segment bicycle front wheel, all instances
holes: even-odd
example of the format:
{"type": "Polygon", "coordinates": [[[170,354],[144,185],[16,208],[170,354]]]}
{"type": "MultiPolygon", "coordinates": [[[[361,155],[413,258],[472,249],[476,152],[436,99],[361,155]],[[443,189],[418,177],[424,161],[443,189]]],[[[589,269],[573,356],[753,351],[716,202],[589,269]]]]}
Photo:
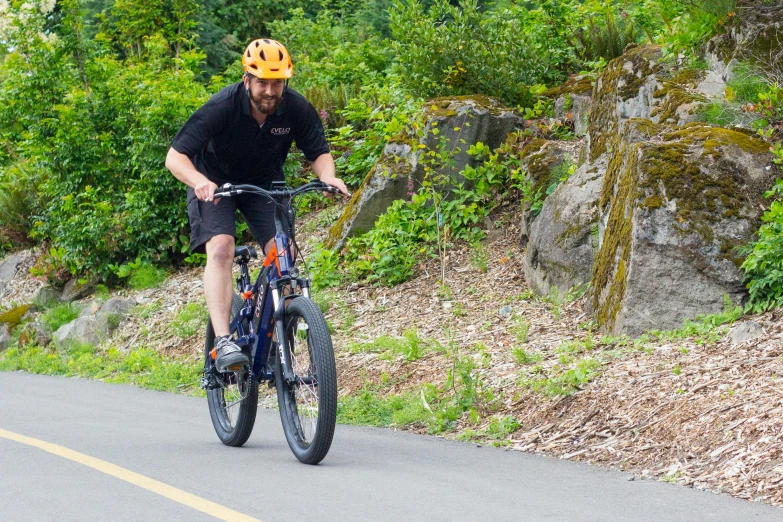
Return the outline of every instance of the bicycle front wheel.
{"type": "Polygon", "coordinates": [[[332,342],[325,320],[318,306],[310,298],[298,297],[291,301],[286,310],[285,329],[286,348],[289,353],[295,382],[288,383],[283,375],[279,346],[276,351],[275,376],[280,414],[283,427],[288,444],[297,459],[305,464],[317,464],[326,456],[332,443],[336,422],[337,400],[337,384],[335,363],[332,342]]]}
{"type": "MultiPolygon", "coordinates": [[[[234,372],[225,372],[219,376],[221,387],[207,391],[209,409],[212,422],[217,435],[225,445],[236,447],[242,446],[248,439],[253,429],[257,411],[258,397],[258,382],[247,369],[234,372]]],[[[205,368],[210,368],[212,364],[210,353],[215,339],[214,329],[210,320],[207,327],[205,349],[205,368]]],[[[236,293],[233,298],[231,317],[236,317],[243,305],[243,301],[236,293]]],[[[237,334],[232,331],[232,337],[237,334]]]]}

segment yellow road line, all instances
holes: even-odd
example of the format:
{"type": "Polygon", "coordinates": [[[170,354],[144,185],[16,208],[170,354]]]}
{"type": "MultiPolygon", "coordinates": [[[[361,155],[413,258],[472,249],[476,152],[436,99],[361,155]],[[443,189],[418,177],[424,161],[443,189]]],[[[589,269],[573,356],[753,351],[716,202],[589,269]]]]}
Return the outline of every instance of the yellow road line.
{"type": "Polygon", "coordinates": [[[110,463],[55,444],[0,429],[0,437],[31,446],[89,467],[152,492],[221,520],[235,522],[261,522],[256,519],[174,487],[110,463]]]}

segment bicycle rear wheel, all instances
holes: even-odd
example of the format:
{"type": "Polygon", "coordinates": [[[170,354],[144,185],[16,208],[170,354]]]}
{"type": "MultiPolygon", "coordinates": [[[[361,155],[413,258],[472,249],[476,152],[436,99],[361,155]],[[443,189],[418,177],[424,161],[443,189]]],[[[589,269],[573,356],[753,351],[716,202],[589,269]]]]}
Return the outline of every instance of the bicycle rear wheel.
{"type": "MultiPolygon", "coordinates": [[[[209,410],[214,429],[222,442],[226,445],[234,447],[242,446],[248,439],[253,429],[257,411],[258,397],[258,382],[253,377],[248,368],[241,371],[223,373],[218,377],[221,387],[214,389],[207,390],[209,410]]],[[[213,363],[210,354],[214,343],[215,333],[210,319],[207,326],[205,346],[205,369],[209,369],[213,363]]],[[[243,300],[235,293],[232,304],[231,317],[235,317],[243,305],[243,300]]]]}
{"type": "Polygon", "coordinates": [[[281,420],[288,445],[298,460],[307,464],[317,464],[326,456],[332,443],[336,422],[337,400],[337,379],[332,342],[326,323],[318,306],[310,298],[298,297],[291,301],[286,310],[286,348],[290,355],[295,382],[289,383],[284,379],[279,348],[275,352],[275,376],[281,420]]]}

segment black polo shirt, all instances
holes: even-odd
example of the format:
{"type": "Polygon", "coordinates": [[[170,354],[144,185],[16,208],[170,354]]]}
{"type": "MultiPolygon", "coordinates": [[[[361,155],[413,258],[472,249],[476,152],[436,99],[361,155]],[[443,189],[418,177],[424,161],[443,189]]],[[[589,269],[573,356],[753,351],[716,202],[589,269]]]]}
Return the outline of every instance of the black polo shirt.
{"type": "Polygon", "coordinates": [[[313,161],[322,154],[329,152],[322,123],[314,107],[301,95],[288,87],[275,113],[269,115],[261,128],[251,114],[250,103],[243,83],[239,82],[223,89],[214,95],[190,117],[174,138],[172,146],[176,151],[189,157],[198,171],[215,183],[251,183],[268,189],[273,181],[284,181],[283,165],[293,141],[309,161],[313,161]]]}

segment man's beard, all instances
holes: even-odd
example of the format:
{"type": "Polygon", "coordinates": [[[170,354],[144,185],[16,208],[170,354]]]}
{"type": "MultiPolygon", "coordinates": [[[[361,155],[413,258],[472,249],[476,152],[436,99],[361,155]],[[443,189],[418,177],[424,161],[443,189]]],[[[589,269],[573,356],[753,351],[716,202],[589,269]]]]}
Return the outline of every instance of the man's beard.
{"type": "Polygon", "coordinates": [[[282,93],[280,96],[266,96],[262,95],[258,97],[250,96],[256,109],[261,113],[267,115],[273,114],[276,110],[283,96],[282,97],[282,93]]]}

